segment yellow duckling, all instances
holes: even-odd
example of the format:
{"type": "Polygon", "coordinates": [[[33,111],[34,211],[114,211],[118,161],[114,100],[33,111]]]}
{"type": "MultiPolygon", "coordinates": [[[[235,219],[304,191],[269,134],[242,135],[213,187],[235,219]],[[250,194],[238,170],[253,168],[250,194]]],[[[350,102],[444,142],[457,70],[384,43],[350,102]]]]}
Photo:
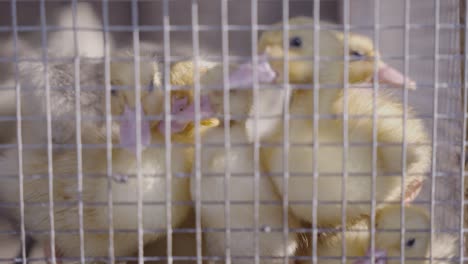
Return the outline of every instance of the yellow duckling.
{"type": "MultiPolygon", "coordinates": [[[[261,205],[259,209],[259,219],[258,224],[266,231],[261,231],[258,237],[259,244],[258,253],[261,257],[260,263],[283,262],[281,257],[292,254],[295,250],[297,245],[296,234],[290,233],[285,240],[283,234],[272,230],[280,229],[283,224],[282,218],[283,210],[280,204],[280,199],[269,177],[259,177],[259,190],[254,190],[254,178],[255,166],[254,150],[249,138],[250,134],[254,129],[250,117],[246,120],[246,116],[252,113],[253,109],[257,109],[261,115],[268,111],[279,114],[282,110],[282,102],[284,94],[283,90],[259,90],[260,100],[254,102],[252,98],[252,64],[247,64],[230,66],[229,81],[230,86],[229,97],[229,113],[230,117],[229,128],[229,138],[225,138],[226,127],[223,122],[217,127],[210,129],[202,136],[201,161],[201,179],[199,187],[194,176],[191,183],[192,198],[195,202],[199,194],[202,201],[201,212],[202,227],[213,229],[227,229],[224,211],[224,207],[210,202],[220,202],[226,199],[248,203],[230,204],[230,228],[235,229],[255,228],[254,198],[257,191],[260,201],[277,201],[277,205],[261,205]],[[228,154],[224,148],[224,143],[227,139],[233,144],[228,154]],[[227,166],[231,174],[230,182],[225,182],[224,176],[227,166]],[[211,147],[207,144],[220,144],[211,147]]],[[[252,230],[243,232],[232,231],[230,241],[226,240],[224,232],[208,232],[204,234],[205,255],[210,257],[223,256],[228,242],[231,250],[232,263],[252,263],[255,252],[254,242],[256,238],[252,230]]],[[[208,89],[202,90],[200,110],[202,119],[212,116],[225,116],[224,90],[213,90],[222,86],[222,67],[218,66],[204,73],[201,79],[201,84],[208,89]]],[[[179,117],[186,117],[186,121],[176,121],[171,124],[173,129],[182,129],[193,120],[194,110],[193,104],[182,98],[172,103],[175,115],[179,117]]],[[[277,75],[266,62],[261,62],[257,68],[260,82],[273,82],[277,75]]],[[[278,120],[260,123],[260,137],[265,136],[269,133],[269,127],[275,127],[278,120]]],[[[294,219],[290,219],[289,226],[298,226],[294,219]]],[[[261,165],[257,170],[262,170],[261,165]]]]}
{"type": "MultiPolygon", "coordinates": [[[[371,197],[372,172],[376,170],[376,201],[398,201],[401,196],[403,166],[406,172],[405,189],[418,189],[422,185],[423,175],[428,171],[431,159],[430,142],[421,120],[415,118],[410,108],[406,120],[406,137],[403,133],[403,106],[392,99],[386,92],[381,91],[376,99],[376,110],[373,106],[374,97],[370,90],[351,88],[345,93],[342,84],[337,88],[323,88],[318,91],[317,106],[314,100],[314,91],[307,89],[300,90],[292,96],[289,112],[292,116],[289,126],[289,140],[291,144],[288,155],[290,177],[288,184],[288,196],[292,213],[301,220],[312,222],[312,208],[311,203],[316,188],[318,201],[333,203],[319,203],[317,207],[318,226],[334,226],[341,223],[341,203],[343,199],[351,203],[347,204],[346,217],[351,221],[363,214],[369,214],[371,197]],[[315,124],[312,120],[312,114],[321,114],[317,124],[318,135],[314,136],[315,124]],[[377,150],[373,152],[372,145],[374,126],[376,130],[377,150]],[[406,139],[406,160],[402,162],[402,142],[406,139]],[[312,176],[315,168],[319,175],[316,183],[312,176]],[[319,148],[316,156],[312,144],[318,144],[319,148]],[[375,125],[372,116],[374,110],[378,119],[375,125]],[[346,123],[342,120],[345,113],[349,118],[346,123]],[[342,175],[348,175],[345,184],[342,175]],[[308,118],[294,119],[298,115],[308,118]],[[377,155],[374,168],[373,155],[377,155]],[[346,98],[347,106],[343,106],[346,98]]],[[[280,193],[284,193],[283,180],[279,175],[283,175],[283,127],[276,129],[276,134],[267,140],[280,145],[262,147],[262,159],[280,193]]],[[[291,45],[289,52],[291,57],[307,54],[313,55],[313,34],[304,30],[290,30],[291,43],[300,42],[300,45],[291,45]],[[302,41],[297,41],[298,36],[302,41]]],[[[320,56],[343,56],[343,42],[338,38],[336,32],[328,31],[320,31],[320,56]]],[[[295,83],[311,83],[313,78],[312,62],[296,61],[289,61],[289,79],[295,83]]],[[[342,66],[341,62],[320,61],[320,83],[342,83],[342,66]]],[[[260,39],[260,49],[268,53],[283,55],[278,51],[282,49],[274,41],[282,35],[281,31],[264,32],[260,39]]],[[[290,24],[295,25],[309,23],[310,19],[300,17],[291,19],[290,24]]],[[[350,74],[352,81],[366,81],[366,78],[355,77],[360,75],[350,74]]],[[[282,61],[272,62],[273,68],[282,69],[282,61]]]]}
{"type": "MultiPolygon", "coordinates": [[[[370,255],[370,245],[371,241],[370,226],[370,219],[367,218],[356,223],[348,228],[345,232],[345,241],[343,241],[343,237],[341,232],[327,235],[319,239],[317,247],[317,256],[319,259],[319,263],[341,263],[342,249],[342,243],[345,243],[347,263],[354,264],[371,264],[370,255]]],[[[388,206],[377,212],[376,218],[375,249],[374,254],[376,263],[389,264],[396,263],[400,263],[401,249],[401,238],[400,234],[401,224],[401,206],[388,206]]],[[[404,255],[405,263],[418,264],[422,264],[429,263],[430,251],[430,219],[426,210],[420,207],[412,206],[404,206],[405,216],[405,228],[404,255]]],[[[432,252],[434,263],[450,263],[450,259],[455,257],[457,242],[455,237],[445,234],[440,235],[435,235],[432,252]]],[[[310,255],[311,249],[309,248],[307,253],[302,255],[310,255]]],[[[310,263],[310,261],[301,261],[300,264],[310,263]]]]}

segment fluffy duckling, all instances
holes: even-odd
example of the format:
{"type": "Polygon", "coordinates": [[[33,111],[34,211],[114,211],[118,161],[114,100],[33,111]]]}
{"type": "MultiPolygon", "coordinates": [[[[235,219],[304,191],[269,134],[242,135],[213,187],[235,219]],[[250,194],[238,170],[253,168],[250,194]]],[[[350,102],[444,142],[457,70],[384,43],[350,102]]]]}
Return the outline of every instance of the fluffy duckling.
{"type": "MultiPolygon", "coordinates": [[[[264,102],[252,102],[252,78],[251,74],[252,65],[246,64],[231,67],[232,71],[229,76],[230,87],[229,96],[230,110],[229,114],[233,117],[230,121],[230,139],[225,138],[225,129],[223,125],[208,130],[202,138],[201,161],[201,181],[198,187],[196,180],[191,180],[191,188],[192,198],[195,202],[199,194],[202,202],[201,211],[201,218],[203,227],[213,229],[227,229],[224,211],[224,207],[210,202],[221,202],[227,199],[243,203],[230,205],[230,217],[231,239],[227,242],[224,232],[209,232],[204,234],[205,255],[211,257],[222,257],[229,243],[233,263],[252,263],[255,255],[255,232],[251,229],[255,227],[254,199],[257,191],[260,201],[278,202],[278,204],[260,206],[258,224],[262,229],[258,235],[260,263],[268,263],[279,261],[283,262],[282,257],[293,253],[297,245],[296,234],[290,233],[285,242],[281,229],[283,224],[282,217],[283,212],[279,197],[269,177],[259,177],[259,190],[254,189],[255,184],[254,175],[255,171],[263,168],[256,168],[254,154],[253,144],[249,144],[248,131],[253,131],[245,117],[255,109],[259,109],[259,115],[267,111],[278,112],[282,110],[283,91],[260,90],[260,98],[268,100],[264,102]],[[227,183],[223,176],[227,167],[231,173],[231,177],[227,183]],[[228,154],[225,150],[224,143],[228,139],[232,145],[228,154]],[[209,144],[222,144],[219,146],[206,146],[209,144]],[[262,105],[270,105],[269,110],[262,105]],[[235,229],[250,229],[245,231],[235,229]]],[[[220,115],[224,117],[223,91],[210,90],[202,92],[200,107],[202,118],[220,115]]],[[[182,129],[193,119],[194,107],[192,103],[181,98],[172,102],[173,114],[177,117],[183,117],[187,120],[174,120],[171,124],[173,129],[182,129]]],[[[222,85],[222,67],[218,66],[210,70],[201,77],[201,84],[207,86],[222,85]]],[[[263,62],[258,65],[259,77],[260,82],[272,82],[277,76],[266,62],[263,62]]],[[[294,219],[290,219],[289,226],[298,226],[294,219]]],[[[260,128],[260,134],[269,130],[260,128]]]]}
{"type": "MultiPolygon", "coordinates": [[[[429,140],[421,120],[415,118],[410,108],[406,122],[406,141],[407,145],[406,160],[402,162],[403,122],[403,107],[384,92],[380,92],[376,99],[376,109],[373,109],[373,91],[351,87],[347,92],[347,108],[344,107],[345,95],[343,89],[323,88],[318,91],[318,113],[314,110],[314,92],[310,90],[299,90],[292,96],[290,115],[305,115],[309,118],[292,119],[289,124],[289,139],[291,143],[288,156],[290,176],[288,189],[291,210],[300,220],[312,222],[312,206],[298,203],[312,200],[314,196],[314,184],[317,184],[317,197],[319,201],[335,202],[335,204],[318,204],[318,225],[334,226],[341,223],[341,201],[345,199],[353,204],[347,204],[346,216],[350,221],[362,214],[369,214],[371,197],[372,170],[377,170],[376,181],[376,201],[398,200],[401,194],[403,162],[407,173],[404,184],[407,189],[418,189],[422,184],[423,174],[428,171],[430,163],[430,153],[429,140]],[[377,115],[376,139],[379,143],[376,153],[376,168],[373,167],[373,152],[372,148],[373,126],[372,114],[375,110],[377,115]],[[314,137],[314,124],[310,118],[312,114],[320,114],[318,125],[318,135],[314,137]],[[314,155],[312,143],[319,143],[318,156],[314,155]],[[316,183],[313,178],[314,165],[319,175],[316,183]],[[345,149],[343,136],[347,137],[349,145],[345,149]],[[345,184],[342,177],[346,169],[348,177],[345,184]],[[349,118],[346,125],[343,120],[344,112],[349,118]],[[343,156],[347,148],[346,161],[343,156]]],[[[283,152],[282,147],[262,147],[262,159],[270,173],[274,175],[283,175],[283,152]]],[[[337,39],[336,33],[328,31],[320,31],[320,55],[343,56],[343,43],[337,39]]],[[[297,42],[295,38],[300,38],[301,46],[291,46],[290,56],[311,54],[313,44],[312,35],[303,30],[290,30],[291,43],[297,42]]],[[[297,83],[310,83],[312,79],[312,63],[290,61],[290,81],[297,83]]],[[[331,83],[342,83],[342,62],[326,62],[320,64],[320,82],[331,83]]],[[[283,34],[275,31],[263,33],[259,45],[267,52],[275,49],[274,38],[283,34]]],[[[282,145],[283,129],[277,129],[276,134],[268,140],[282,145]]],[[[283,194],[283,178],[277,176],[272,179],[283,194]]],[[[309,20],[305,18],[293,18],[290,24],[303,24],[309,20]]],[[[351,77],[354,80],[365,81],[366,78],[351,77]]],[[[283,67],[277,62],[274,67],[283,67]]]]}
{"type": "MultiPolygon", "coordinates": [[[[342,244],[345,243],[346,251],[347,263],[360,264],[371,264],[370,255],[370,245],[371,241],[370,226],[370,219],[366,218],[349,227],[345,232],[345,240],[343,241],[342,233],[329,234],[318,241],[317,250],[317,254],[320,263],[341,263],[342,249],[342,244]]],[[[401,239],[400,235],[401,223],[401,206],[388,206],[377,212],[376,218],[375,249],[375,263],[400,263],[401,249],[401,239]]],[[[426,210],[422,208],[414,206],[405,206],[405,242],[404,249],[405,263],[419,264],[429,263],[430,245],[430,219],[426,210]]],[[[456,238],[450,235],[445,234],[435,237],[432,251],[434,263],[449,263],[450,259],[456,255],[456,238]]],[[[310,263],[310,261],[301,261],[300,263],[310,263]]],[[[305,255],[310,255],[310,247],[308,251],[305,255]]]]}
{"type": "MultiPolygon", "coordinates": [[[[21,64],[22,85],[34,86],[33,90],[22,92],[23,130],[23,144],[38,144],[35,148],[23,148],[22,155],[23,183],[25,207],[25,223],[28,230],[50,231],[53,223],[54,233],[39,233],[35,237],[45,245],[44,251],[49,258],[52,253],[50,239],[54,238],[56,256],[80,258],[80,237],[77,232],[82,224],[84,229],[83,246],[86,257],[106,257],[109,252],[109,215],[113,216],[113,254],[118,257],[131,255],[138,246],[138,232],[139,222],[137,201],[140,196],[143,203],[141,225],[145,230],[164,230],[166,226],[166,212],[165,203],[167,188],[165,171],[170,168],[172,176],[170,185],[172,208],[172,225],[176,226],[183,221],[190,209],[189,205],[179,203],[190,202],[189,181],[187,177],[176,177],[190,172],[191,166],[188,148],[174,145],[171,149],[171,168],[166,167],[166,151],[163,137],[157,130],[158,121],[148,121],[148,116],[160,115],[163,109],[164,99],[158,66],[155,62],[141,59],[139,81],[141,88],[141,108],[137,109],[134,90],[123,90],[123,85],[132,87],[135,83],[133,62],[112,62],[111,67],[111,114],[124,120],[113,120],[111,124],[112,166],[106,162],[106,137],[104,75],[104,65],[100,63],[80,64],[80,84],[82,89],[80,96],[81,115],[82,165],[77,163],[75,114],[74,65],[49,63],[48,68],[49,74],[52,141],[53,146],[50,170],[46,148],[44,144],[48,141],[45,121],[31,121],[30,117],[45,116],[46,111],[45,92],[42,65],[21,64]],[[135,152],[136,111],[141,111],[141,142],[143,146],[141,156],[141,183],[137,177],[138,167],[135,152]],[[107,206],[110,196],[113,204],[112,214],[107,206]],[[48,173],[53,174],[53,180],[49,184],[48,173]],[[82,200],[83,207],[81,216],[79,204],[82,200]],[[82,175],[81,188],[77,175],[82,175]],[[53,200],[53,209],[49,204],[49,199],[53,200]],[[112,170],[108,176],[108,164],[112,170]],[[154,144],[164,144],[155,148],[154,144]],[[50,214],[54,216],[52,224],[50,214]]],[[[7,151],[0,161],[5,182],[1,191],[1,200],[7,202],[19,203],[18,153],[16,149],[7,151]]],[[[163,232],[151,232],[143,235],[144,243],[157,239],[163,232]]],[[[183,131],[174,138],[187,138],[192,134],[183,131]]],[[[11,215],[19,216],[19,207],[10,208],[11,215]]]]}

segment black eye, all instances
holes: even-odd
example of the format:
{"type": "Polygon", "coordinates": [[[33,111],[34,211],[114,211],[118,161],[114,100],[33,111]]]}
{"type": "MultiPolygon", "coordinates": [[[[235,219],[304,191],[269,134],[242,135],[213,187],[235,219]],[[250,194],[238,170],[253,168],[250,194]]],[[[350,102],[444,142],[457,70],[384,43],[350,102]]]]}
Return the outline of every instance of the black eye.
{"type": "Polygon", "coordinates": [[[412,239],[407,240],[406,245],[406,247],[413,247],[413,245],[414,245],[416,241],[415,238],[410,238],[412,239]]]}
{"type": "Polygon", "coordinates": [[[356,59],[362,59],[366,56],[364,54],[357,51],[351,51],[350,53],[352,57],[354,57],[356,59]]]}
{"type": "Polygon", "coordinates": [[[113,89],[111,89],[111,94],[112,96],[116,96],[117,94],[117,90],[113,89]]]}
{"type": "Polygon", "coordinates": [[[290,46],[293,47],[301,47],[302,45],[302,39],[299,37],[294,37],[290,39],[290,46]]]}

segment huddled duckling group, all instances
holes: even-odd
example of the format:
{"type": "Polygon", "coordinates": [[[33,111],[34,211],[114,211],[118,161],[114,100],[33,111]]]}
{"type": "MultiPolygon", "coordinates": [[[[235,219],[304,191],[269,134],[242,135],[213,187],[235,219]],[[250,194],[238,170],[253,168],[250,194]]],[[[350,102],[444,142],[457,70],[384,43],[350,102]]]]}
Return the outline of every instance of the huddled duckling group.
{"type": "MultiPolygon", "coordinates": [[[[46,257],[79,257],[82,249],[89,258],[108,257],[110,239],[115,257],[128,256],[136,252],[140,241],[145,244],[164,238],[167,224],[177,229],[198,203],[202,227],[208,231],[203,233],[203,249],[206,256],[224,258],[225,249],[229,246],[232,263],[253,263],[257,253],[261,263],[283,263],[286,256],[293,262],[312,263],[312,238],[305,246],[298,233],[282,233],[286,218],[290,230],[310,225],[336,231],[320,232],[316,247],[318,263],[341,263],[343,254],[347,263],[375,263],[398,263],[403,252],[406,263],[428,263],[431,252],[435,263],[448,263],[456,253],[456,239],[450,236],[437,236],[430,242],[431,219],[424,208],[410,204],[420,188],[431,163],[430,140],[422,122],[409,110],[404,121],[402,104],[392,98],[386,87],[375,94],[361,85],[378,77],[379,82],[401,87],[415,88],[415,83],[381,60],[368,37],[350,33],[347,37],[337,30],[321,29],[315,42],[312,29],[291,29],[288,51],[283,45],[283,32],[279,30],[263,31],[258,42],[259,59],[257,63],[232,64],[227,70],[220,64],[201,59],[198,68],[202,88],[196,100],[194,82],[195,67],[192,60],[172,63],[169,82],[173,87],[167,94],[160,61],[148,45],[135,55],[124,48],[112,53],[126,60],[110,61],[107,78],[105,62],[82,62],[76,77],[74,65],[63,62],[38,63],[19,62],[20,86],[33,88],[21,91],[22,144],[35,144],[39,147],[6,150],[0,159],[1,174],[5,176],[0,192],[0,201],[20,204],[20,191],[24,197],[24,222],[27,230],[56,230],[55,234],[33,233],[34,238],[43,242],[46,257]],[[170,107],[171,120],[164,120],[166,102],[170,107]],[[286,89],[282,84],[286,80],[300,88],[286,89]],[[50,123],[31,117],[50,115],[50,123]],[[288,72],[284,72],[285,51],[288,55],[288,72]],[[196,137],[200,137],[201,149],[193,147],[196,137]],[[222,89],[226,73],[230,90],[222,89]],[[74,113],[81,112],[80,130],[74,113]],[[287,124],[282,123],[285,112],[291,117],[287,124]],[[225,214],[225,200],[230,202],[229,214],[225,214]],[[400,236],[400,228],[406,229],[404,241],[400,236]],[[79,95],[74,91],[77,83],[82,87],[79,95]],[[375,215],[371,214],[372,201],[375,201],[375,215]],[[224,230],[231,229],[229,242],[224,230]],[[171,140],[171,149],[166,146],[168,136],[171,140]],[[82,148],[71,147],[80,141],[82,148]],[[321,56],[316,65],[313,56],[321,56]],[[350,54],[345,54],[345,41],[350,54]],[[403,141],[407,150],[403,156],[403,141]],[[344,56],[350,57],[345,66],[344,56]],[[113,144],[111,152],[105,147],[113,144]]],[[[313,25],[313,18],[295,17],[288,22],[293,26],[313,25]]],[[[19,218],[20,206],[8,208],[7,214],[19,218]]],[[[172,247],[190,247],[181,241],[172,247]]]]}

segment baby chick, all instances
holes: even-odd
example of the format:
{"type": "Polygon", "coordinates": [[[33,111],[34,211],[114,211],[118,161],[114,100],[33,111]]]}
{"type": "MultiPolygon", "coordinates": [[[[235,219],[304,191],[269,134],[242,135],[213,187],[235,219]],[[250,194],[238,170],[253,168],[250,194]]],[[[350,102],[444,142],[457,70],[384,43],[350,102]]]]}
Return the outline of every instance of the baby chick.
{"type": "MultiPolygon", "coordinates": [[[[345,240],[343,241],[342,233],[329,234],[318,241],[317,248],[317,255],[319,259],[319,263],[341,263],[342,249],[342,244],[345,243],[347,263],[360,264],[371,264],[370,255],[370,245],[371,241],[370,226],[370,219],[364,219],[349,227],[345,232],[345,240]]],[[[401,249],[401,239],[400,235],[401,223],[401,206],[388,206],[377,212],[376,218],[375,249],[375,263],[400,263],[401,249]]],[[[404,251],[405,263],[419,264],[429,263],[430,245],[430,219],[426,210],[422,208],[414,206],[405,206],[405,242],[404,251]]],[[[456,253],[456,238],[450,235],[444,234],[445,235],[435,236],[432,253],[433,255],[434,263],[448,263],[450,258],[454,257],[456,253]]],[[[310,261],[301,261],[300,263],[310,263],[310,261]]],[[[309,252],[303,255],[310,255],[310,248],[309,252]]]]}
{"type": "MultiPolygon", "coordinates": [[[[230,106],[229,113],[232,118],[229,126],[230,138],[225,138],[225,129],[224,125],[208,130],[202,138],[201,161],[201,181],[199,187],[194,179],[191,183],[192,199],[196,201],[199,192],[202,203],[201,210],[201,217],[203,228],[222,229],[231,228],[231,236],[229,242],[225,237],[224,232],[211,232],[205,233],[204,241],[206,248],[206,255],[211,257],[224,255],[225,249],[229,244],[233,263],[252,263],[255,255],[255,233],[253,229],[255,225],[254,201],[256,192],[258,192],[259,200],[279,203],[280,199],[269,177],[259,177],[259,191],[247,186],[255,186],[254,174],[256,169],[263,170],[255,167],[254,149],[248,138],[249,124],[245,120],[245,116],[252,113],[252,109],[258,109],[261,116],[267,109],[260,100],[265,99],[273,113],[281,111],[284,92],[276,90],[260,90],[259,102],[255,103],[252,98],[252,64],[244,64],[230,67],[229,82],[231,89],[229,93],[229,100],[230,106]],[[225,201],[225,198],[242,204],[230,204],[229,221],[231,226],[226,226],[224,207],[213,203],[225,201]],[[228,139],[232,145],[230,151],[226,153],[223,144],[228,139]],[[227,183],[223,176],[227,167],[232,176],[227,183]],[[221,146],[209,146],[209,144],[222,144],[221,146]],[[235,229],[249,229],[244,231],[235,229]],[[268,104],[273,101],[278,103],[268,104]]],[[[258,224],[262,229],[258,237],[259,249],[258,253],[261,257],[260,263],[268,263],[279,261],[283,262],[282,257],[293,253],[297,245],[296,234],[290,233],[285,240],[280,230],[283,224],[282,217],[282,207],[278,204],[260,205],[258,224]]],[[[222,67],[218,66],[206,72],[201,79],[201,84],[208,90],[202,90],[201,103],[200,107],[202,119],[212,116],[220,115],[224,117],[223,90],[214,90],[222,84],[222,67]]],[[[194,104],[180,98],[172,102],[173,114],[177,117],[183,117],[187,120],[174,120],[171,125],[173,129],[182,129],[193,120],[194,110],[194,104]]],[[[261,62],[257,68],[260,82],[273,82],[276,76],[267,62],[261,62]]],[[[288,225],[293,227],[298,225],[292,218],[288,225]]],[[[261,130],[260,134],[269,131],[261,130]]]]}
{"type": "MultiPolygon", "coordinates": [[[[341,84],[339,89],[325,88],[319,90],[317,112],[314,107],[314,92],[310,90],[299,90],[293,94],[290,110],[291,115],[307,116],[308,118],[292,119],[289,124],[289,139],[291,143],[288,156],[290,176],[288,190],[292,211],[299,219],[312,222],[312,206],[297,203],[312,200],[314,196],[314,184],[317,184],[317,197],[319,201],[335,202],[335,204],[318,204],[318,225],[334,226],[341,223],[341,201],[345,199],[354,204],[347,204],[346,216],[350,221],[362,214],[369,214],[370,204],[364,201],[371,201],[372,172],[374,168],[377,172],[375,184],[377,201],[388,200],[398,200],[401,194],[402,176],[402,144],[404,137],[407,144],[405,166],[407,175],[404,184],[408,188],[412,185],[421,185],[422,175],[427,172],[430,162],[430,153],[429,140],[421,120],[415,119],[410,108],[406,122],[406,138],[403,134],[403,105],[393,101],[386,93],[381,91],[376,99],[376,109],[373,108],[373,95],[370,90],[351,88],[346,92],[347,108],[344,107],[345,94],[341,84]],[[376,167],[373,168],[373,158],[372,144],[373,130],[372,113],[377,112],[376,139],[379,143],[376,153],[376,167]],[[320,113],[318,124],[318,135],[314,136],[314,124],[309,116],[320,113]],[[319,143],[318,155],[314,155],[312,143],[319,143]],[[317,182],[313,180],[314,165],[319,175],[317,182]],[[345,170],[349,176],[344,184],[342,177],[345,170]],[[346,125],[342,119],[345,112],[349,118],[346,125]],[[345,147],[344,136],[348,139],[349,146],[345,147]]],[[[262,158],[268,171],[274,175],[273,180],[283,194],[283,179],[277,175],[283,175],[283,147],[263,147],[262,158]]],[[[291,57],[307,54],[313,54],[313,44],[312,35],[303,30],[290,30],[291,44],[300,42],[300,45],[292,46],[289,51],[291,57]]],[[[343,56],[343,43],[336,38],[337,34],[329,31],[320,31],[320,56],[343,56]]],[[[312,63],[300,61],[290,61],[289,79],[295,83],[312,83],[312,63]]],[[[320,83],[342,83],[342,62],[320,61],[320,83]]],[[[264,33],[260,40],[260,47],[268,53],[282,48],[274,43],[282,33],[278,31],[264,33]]],[[[276,135],[269,139],[273,143],[282,145],[283,137],[283,129],[277,129],[276,135]]],[[[291,19],[290,24],[302,24],[310,20],[302,17],[291,19]]],[[[367,78],[352,74],[350,81],[355,82],[366,81],[367,78]]],[[[282,67],[280,60],[275,65],[277,69],[282,67]]]]}

